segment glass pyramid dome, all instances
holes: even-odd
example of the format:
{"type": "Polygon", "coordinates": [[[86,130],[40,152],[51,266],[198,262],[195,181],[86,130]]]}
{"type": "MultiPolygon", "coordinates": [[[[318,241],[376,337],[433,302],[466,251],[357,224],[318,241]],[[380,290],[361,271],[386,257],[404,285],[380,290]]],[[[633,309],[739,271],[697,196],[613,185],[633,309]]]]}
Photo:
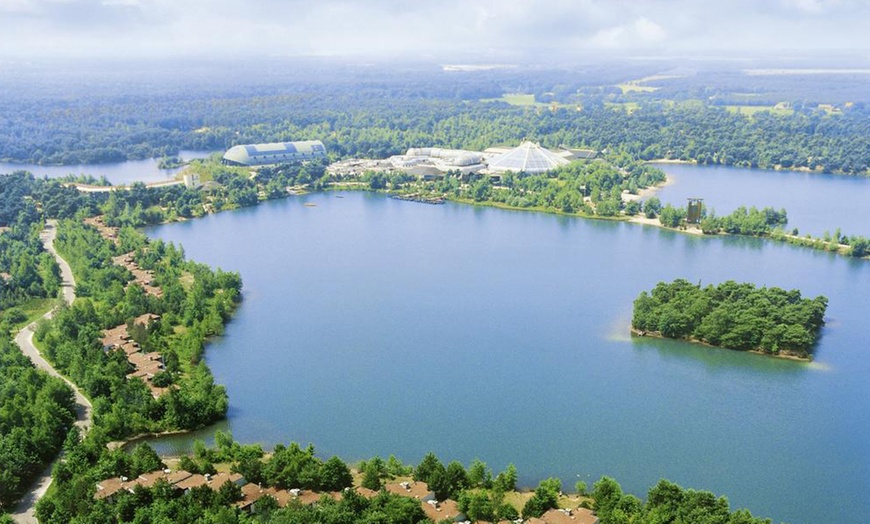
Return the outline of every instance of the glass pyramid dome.
{"type": "Polygon", "coordinates": [[[488,164],[489,170],[496,172],[508,172],[543,173],[562,165],[569,164],[568,160],[530,141],[525,141],[517,147],[494,158],[488,164]]]}

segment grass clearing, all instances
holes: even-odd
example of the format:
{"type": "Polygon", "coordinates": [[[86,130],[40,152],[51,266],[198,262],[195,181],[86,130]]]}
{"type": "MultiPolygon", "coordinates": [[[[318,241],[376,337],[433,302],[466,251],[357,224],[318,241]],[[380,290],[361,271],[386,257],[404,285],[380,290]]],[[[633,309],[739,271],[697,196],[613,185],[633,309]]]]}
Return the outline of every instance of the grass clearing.
{"type": "Polygon", "coordinates": [[[184,271],[180,277],[179,282],[183,289],[187,292],[189,292],[194,282],[194,276],[190,272],[184,271]]]}
{"type": "Polygon", "coordinates": [[[636,93],[647,93],[654,92],[660,89],[659,87],[644,85],[646,83],[655,81],[672,79],[681,77],[681,75],[675,75],[657,74],[638,79],[625,82],[616,85],[622,92],[624,94],[635,92],[636,93]]]}
{"type": "Polygon", "coordinates": [[[638,102],[625,102],[621,103],[609,102],[605,102],[604,106],[613,109],[618,110],[622,110],[630,114],[636,111],[640,107],[638,102]]]}
{"type": "Polygon", "coordinates": [[[657,91],[660,88],[649,86],[639,85],[636,81],[632,81],[627,83],[617,84],[617,86],[622,92],[622,94],[632,93],[633,92],[648,93],[657,91]]]}
{"type": "Polygon", "coordinates": [[[505,93],[502,97],[498,98],[481,99],[482,102],[504,102],[510,105],[523,107],[534,106],[547,106],[547,104],[540,102],[536,102],[534,94],[512,93],[505,93]]]}
{"type": "Polygon", "coordinates": [[[13,307],[24,313],[26,319],[13,325],[12,328],[16,330],[20,329],[37,320],[40,318],[54,307],[60,304],[60,300],[55,298],[31,298],[13,307]]]}
{"type": "Polygon", "coordinates": [[[777,107],[773,106],[743,105],[729,105],[724,106],[729,112],[751,116],[761,112],[770,112],[776,115],[783,116],[789,116],[793,114],[794,110],[790,108],[777,107]]]}
{"type": "Polygon", "coordinates": [[[231,172],[245,177],[249,177],[251,168],[247,166],[226,166],[221,164],[218,158],[209,158],[207,159],[196,159],[190,162],[180,173],[176,175],[176,179],[180,179],[187,174],[194,174],[198,175],[201,183],[205,183],[214,179],[214,174],[220,172],[231,172]]]}

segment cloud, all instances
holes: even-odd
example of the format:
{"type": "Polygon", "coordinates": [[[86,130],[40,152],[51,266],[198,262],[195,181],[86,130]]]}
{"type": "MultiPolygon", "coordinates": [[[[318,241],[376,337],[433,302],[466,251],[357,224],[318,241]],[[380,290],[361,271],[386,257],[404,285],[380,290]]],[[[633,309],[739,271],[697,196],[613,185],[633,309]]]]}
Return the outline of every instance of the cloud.
{"type": "Polygon", "coordinates": [[[589,42],[592,47],[603,49],[631,49],[646,45],[660,43],[666,39],[667,33],[660,25],[645,17],[639,17],[630,24],[624,24],[602,30],[593,35],[589,42]]]}
{"type": "Polygon", "coordinates": [[[461,54],[465,56],[492,53],[527,55],[538,53],[574,55],[578,53],[604,51],[622,53],[645,51],[692,53],[710,50],[740,52],[776,49],[803,51],[842,48],[870,51],[864,23],[870,18],[870,3],[863,0],[443,0],[436,2],[391,0],[137,0],[0,0],[0,23],[4,28],[4,38],[0,42],[0,56],[51,55],[167,56],[220,54],[347,55],[394,55],[417,56],[461,54]]]}

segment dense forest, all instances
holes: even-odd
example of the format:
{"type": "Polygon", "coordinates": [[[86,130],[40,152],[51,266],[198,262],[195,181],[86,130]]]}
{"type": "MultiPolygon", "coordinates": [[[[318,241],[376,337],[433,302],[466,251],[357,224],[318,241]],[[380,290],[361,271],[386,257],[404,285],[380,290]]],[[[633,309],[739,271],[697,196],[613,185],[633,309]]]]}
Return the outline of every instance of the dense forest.
{"type": "Polygon", "coordinates": [[[269,454],[258,445],[239,445],[228,433],[217,432],[214,448],[206,448],[202,442],[196,442],[194,455],[181,457],[174,467],[193,474],[213,474],[219,470],[242,474],[245,481],[264,489],[298,489],[322,494],[308,503],[292,502],[282,509],[269,493],[254,502],[253,512],[240,511],[232,505],[244,497],[239,486],[228,481],[217,489],[202,486],[185,492],[163,484],[122,492],[110,500],[94,498],[96,484],[110,477],[136,478],[139,474],[168,467],[146,444],[140,444],[129,453],[119,450],[109,451],[98,438],[68,439],[65,447],[69,460],[60,467],[56,492],[38,504],[39,521],[46,523],[89,522],[252,523],[318,523],[375,522],[404,523],[431,522],[421,508],[420,500],[385,490],[385,486],[403,481],[424,482],[437,501],[454,501],[458,510],[473,522],[539,518],[547,511],[561,507],[594,508],[602,524],[689,522],[693,524],[769,524],[770,520],[755,518],[746,510],[731,511],[727,499],[705,491],[688,490],[663,479],[649,491],[646,502],[624,492],[614,479],[603,477],[588,491],[584,482],[576,483],[572,497],[565,496],[560,479],[545,479],[530,493],[516,494],[517,469],[511,464],[497,475],[481,460],[475,460],[467,467],[455,460],[446,464],[429,452],[415,468],[391,456],[386,460],[376,456],[357,465],[356,473],[336,456],[324,461],[316,456],[313,446],[279,445],[269,454]],[[369,490],[366,497],[357,490],[369,490]],[[328,495],[340,491],[340,498],[328,495]]]}
{"type": "Polygon", "coordinates": [[[58,453],[67,431],[75,421],[75,406],[71,390],[63,381],[37,369],[12,341],[9,335],[10,327],[5,320],[0,323],[0,423],[0,511],[8,509],[29,486],[31,482],[58,453]]]}
{"type": "Polygon", "coordinates": [[[45,251],[39,238],[42,222],[32,202],[26,202],[20,192],[21,178],[0,177],[0,214],[9,228],[0,235],[0,513],[14,502],[59,451],[66,433],[76,418],[72,392],[64,382],[37,369],[11,340],[16,331],[53,303],[60,285],[59,269],[53,257],[45,251]]]}
{"type": "Polygon", "coordinates": [[[669,338],[696,340],[723,347],[742,350],[758,350],[771,354],[793,355],[808,358],[823,323],[828,300],[823,296],[805,300],[797,290],[788,291],[774,287],[757,288],[752,284],[729,281],[704,287],[679,279],[670,283],[660,282],[650,293],[642,292],[634,303],[632,329],[640,335],[657,334],[669,338]]]}
{"type": "Polygon", "coordinates": [[[203,87],[189,91],[168,90],[146,93],[131,85],[129,93],[58,95],[49,93],[20,95],[0,103],[0,159],[47,164],[96,163],[175,155],[180,149],[223,150],[234,144],[320,138],[334,157],[383,158],[411,147],[436,146],[478,150],[531,138],[549,147],[561,145],[607,149],[621,146],[639,159],[667,158],[691,160],[701,163],[776,168],[795,168],[865,175],[870,164],[870,108],[858,102],[834,113],[795,102],[788,113],[761,111],[744,114],[723,108],[718,92],[686,93],[670,91],[673,100],[649,93],[621,93],[612,83],[619,75],[599,73],[599,77],[580,77],[576,72],[552,71],[490,73],[478,76],[437,74],[416,70],[405,75],[375,68],[353,83],[330,76],[331,81],[291,80],[243,89],[203,87]],[[534,94],[543,104],[519,107],[497,100],[514,89],[534,94]]]}

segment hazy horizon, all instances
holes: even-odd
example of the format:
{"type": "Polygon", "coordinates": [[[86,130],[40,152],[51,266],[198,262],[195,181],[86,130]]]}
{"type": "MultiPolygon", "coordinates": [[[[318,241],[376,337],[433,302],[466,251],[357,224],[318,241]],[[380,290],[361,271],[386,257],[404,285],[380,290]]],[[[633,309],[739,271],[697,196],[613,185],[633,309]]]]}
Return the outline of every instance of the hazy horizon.
{"type": "Polygon", "coordinates": [[[436,4],[391,0],[326,0],[318,2],[263,0],[248,3],[235,0],[0,0],[0,20],[6,37],[0,43],[0,57],[4,60],[95,58],[102,59],[188,59],[224,57],[238,60],[247,56],[393,58],[450,61],[526,61],[543,58],[552,62],[593,60],[609,57],[644,59],[689,57],[746,60],[774,56],[790,59],[851,57],[863,61],[870,59],[870,40],[864,35],[870,16],[870,4],[859,0],[741,0],[704,2],[699,0],[498,0],[449,0],[436,4]]]}

